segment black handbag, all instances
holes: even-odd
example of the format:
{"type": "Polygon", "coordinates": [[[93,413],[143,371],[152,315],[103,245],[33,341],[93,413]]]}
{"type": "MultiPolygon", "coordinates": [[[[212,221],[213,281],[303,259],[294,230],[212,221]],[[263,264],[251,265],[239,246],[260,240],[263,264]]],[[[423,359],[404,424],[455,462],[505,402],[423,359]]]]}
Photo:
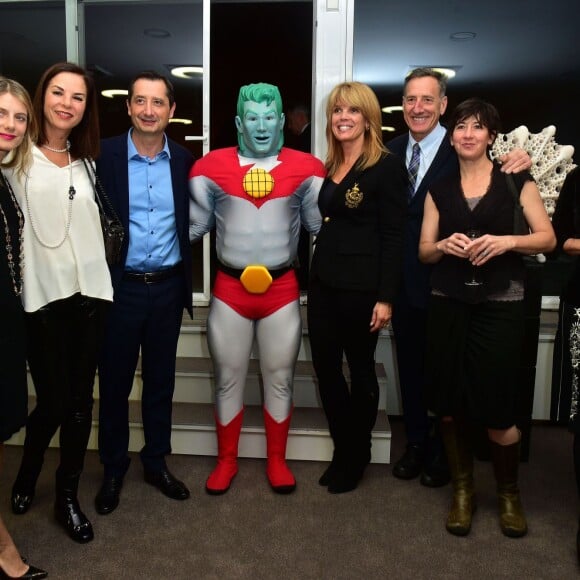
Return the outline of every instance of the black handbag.
{"type": "Polygon", "coordinates": [[[119,263],[121,255],[121,251],[125,235],[124,227],[114,209],[97,175],[91,162],[86,159],[82,159],[90,181],[93,186],[95,200],[98,205],[104,244],[106,259],[107,263],[112,266],[119,263]]]}

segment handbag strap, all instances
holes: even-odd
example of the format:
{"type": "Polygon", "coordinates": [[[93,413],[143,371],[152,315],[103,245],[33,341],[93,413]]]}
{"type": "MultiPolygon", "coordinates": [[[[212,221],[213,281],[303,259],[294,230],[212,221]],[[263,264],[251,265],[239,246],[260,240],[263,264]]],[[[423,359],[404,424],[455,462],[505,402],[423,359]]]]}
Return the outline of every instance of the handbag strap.
{"type": "Polygon", "coordinates": [[[520,202],[520,192],[517,187],[512,174],[505,174],[505,178],[509,189],[512,195],[514,203],[513,232],[516,234],[524,229],[529,229],[527,223],[523,217],[523,209],[520,202]]]}
{"type": "Polygon", "coordinates": [[[94,168],[92,159],[82,158],[88,176],[93,188],[95,196],[95,199],[101,211],[119,222],[120,220],[111,203],[94,168]]]}

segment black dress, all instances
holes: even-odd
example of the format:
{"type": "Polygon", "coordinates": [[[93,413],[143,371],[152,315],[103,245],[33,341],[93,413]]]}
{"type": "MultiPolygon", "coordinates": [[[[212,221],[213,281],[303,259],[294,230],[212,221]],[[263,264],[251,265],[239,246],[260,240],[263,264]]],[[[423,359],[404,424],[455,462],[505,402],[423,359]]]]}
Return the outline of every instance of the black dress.
{"type": "MultiPolygon", "coordinates": [[[[429,306],[427,337],[425,400],[428,408],[438,416],[466,417],[469,421],[496,429],[507,429],[516,422],[516,405],[519,389],[518,375],[524,331],[523,280],[524,273],[521,254],[509,252],[495,258],[477,272],[484,284],[474,288],[465,284],[471,275],[470,261],[446,255],[434,266],[431,280],[433,291],[429,306]],[[510,295],[510,288],[522,288],[510,295]]],[[[464,231],[475,227],[482,232],[498,235],[507,235],[513,232],[514,202],[503,173],[495,165],[487,195],[471,210],[462,193],[458,176],[439,182],[431,187],[431,194],[439,212],[439,236],[442,240],[455,231],[464,231]]],[[[530,177],[525,174],[516,177],[519,189],[530,177]]]]}
{"type": "MultiPolygon", "coordinates": [[[[580,435],[580,257],[573,257],[574,267],[560,298],[559,322],[553,354],[551,418],[559,422],[568,422],[569,430],[580,435]]],[[[558,249],[563,252],[562,246],[568,238],[580,238],[580,171],[577,167],[568,175],[560,193],[552,221],[558,242],[558,249]]]]}
{"type": "Polygon", "coordinates": [[[20,255],[19,221],[15,203],[8,189],[4,176],[0,172],[0,203],[2,210],[0,214],[0,301],[1,322],[0,327],[0,442],[6,441],[25,424],[27,417],[27,399],[26,352],[23,310],[20,298],[15,292],[14,283],[20,284],[20,255]],[[13,261],[16,280],[13,280],[9,267],[6,226],[7,225],[13,248],[13,261]]]}

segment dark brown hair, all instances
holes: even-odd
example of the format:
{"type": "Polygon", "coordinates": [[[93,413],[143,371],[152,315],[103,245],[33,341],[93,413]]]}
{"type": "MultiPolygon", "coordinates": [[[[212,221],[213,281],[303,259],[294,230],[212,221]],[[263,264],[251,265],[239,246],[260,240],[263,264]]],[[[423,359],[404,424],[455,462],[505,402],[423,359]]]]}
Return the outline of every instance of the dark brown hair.
{"type": "Polygon", "coordinates": [[[449,131],[452,132],[458,124],[473,116],[483,126],[487,128],[492,139],[495,139],[501,128],[501,123],[499,114],[495,106],[479,98],[470,98],[460,103],[451,114],[448,120],[449,131]]]}
{"type": "Polygon", "coordinates": [[[154,71],[143,71],[139,73],[131,80],[128,91],[128,101],[131,101],[134,91],[134,85],[138,80],[161,81],[166,85],[166,94],[171,108],[175,102],[174,88],[172,83],[164,76],[154,71]]]}
{"type": "Polygon", "coordinates": [[[70,73],[78,75],[83,78],[87,91],[86,106],[84,114],[80,123],[72,129],[69,138],[71,145],[71,155],[75,158],[97,158],[100,152],[100,136],[96,88],[93,79],[87,71],[74,63],[63,62],[52,65],[44,72],[37,86],[33,103],[34,112],[39,126],[38,145],[47,144],[45,127],[44,106],[46,91],[51,80],[60,73],[70,73]]]}

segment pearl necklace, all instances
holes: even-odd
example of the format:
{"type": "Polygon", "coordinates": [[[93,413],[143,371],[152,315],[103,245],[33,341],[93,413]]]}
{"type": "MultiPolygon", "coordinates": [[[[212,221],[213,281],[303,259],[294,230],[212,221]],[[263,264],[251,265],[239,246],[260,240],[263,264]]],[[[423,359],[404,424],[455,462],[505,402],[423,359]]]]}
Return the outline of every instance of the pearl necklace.
{"type": "Polygon", "coordinates": [[[68,206],[67,211],[67,221],[65,227],[64,237],[57,243],[51,244],[44,241],[40,236],[35,224],[32,214],[29,201],[28,185],[29,181],[29,172],[26,173],[25,184],[24,188],[27,213],[32,230],[37,241],[44,247],[48,249],[56,249],[62,246],[68,237],[70,230],[72,214],[72,202],[76,193],[73,183],[72,170],[72,161],[70,153],[70,144],[67,140],[67,148],[62,151],[58,151],[46,146],[43,146],[50,150],[57,152],[64,152],[66,151],[68,159],[69,177],[68,206]]]}
{"type": "Polygon", "coordinates": [[[57,153],[62,153],[69,152],[70,150],[70,141],[68,140],[67,139],[65,149],[59,149],[53,148],[46,144],[41,145],[41,147],[45,148],[50,151],[57,153]]]}
{"type": "Polygon", "coordinates": [[[14,258],[12,240],[7,217],[0,203],[0,213],[3,219],[5,235],[7,259],[8,268],[12,283],[14,292],[16,296],[20,296],[22,292],[23,270],[23,236],[24,218],[8,180],[0,172],[3,181],[16,211],[18,219],[18,228],[19,250],[18,258],[19,268],[18,274],[14,258]]]}

